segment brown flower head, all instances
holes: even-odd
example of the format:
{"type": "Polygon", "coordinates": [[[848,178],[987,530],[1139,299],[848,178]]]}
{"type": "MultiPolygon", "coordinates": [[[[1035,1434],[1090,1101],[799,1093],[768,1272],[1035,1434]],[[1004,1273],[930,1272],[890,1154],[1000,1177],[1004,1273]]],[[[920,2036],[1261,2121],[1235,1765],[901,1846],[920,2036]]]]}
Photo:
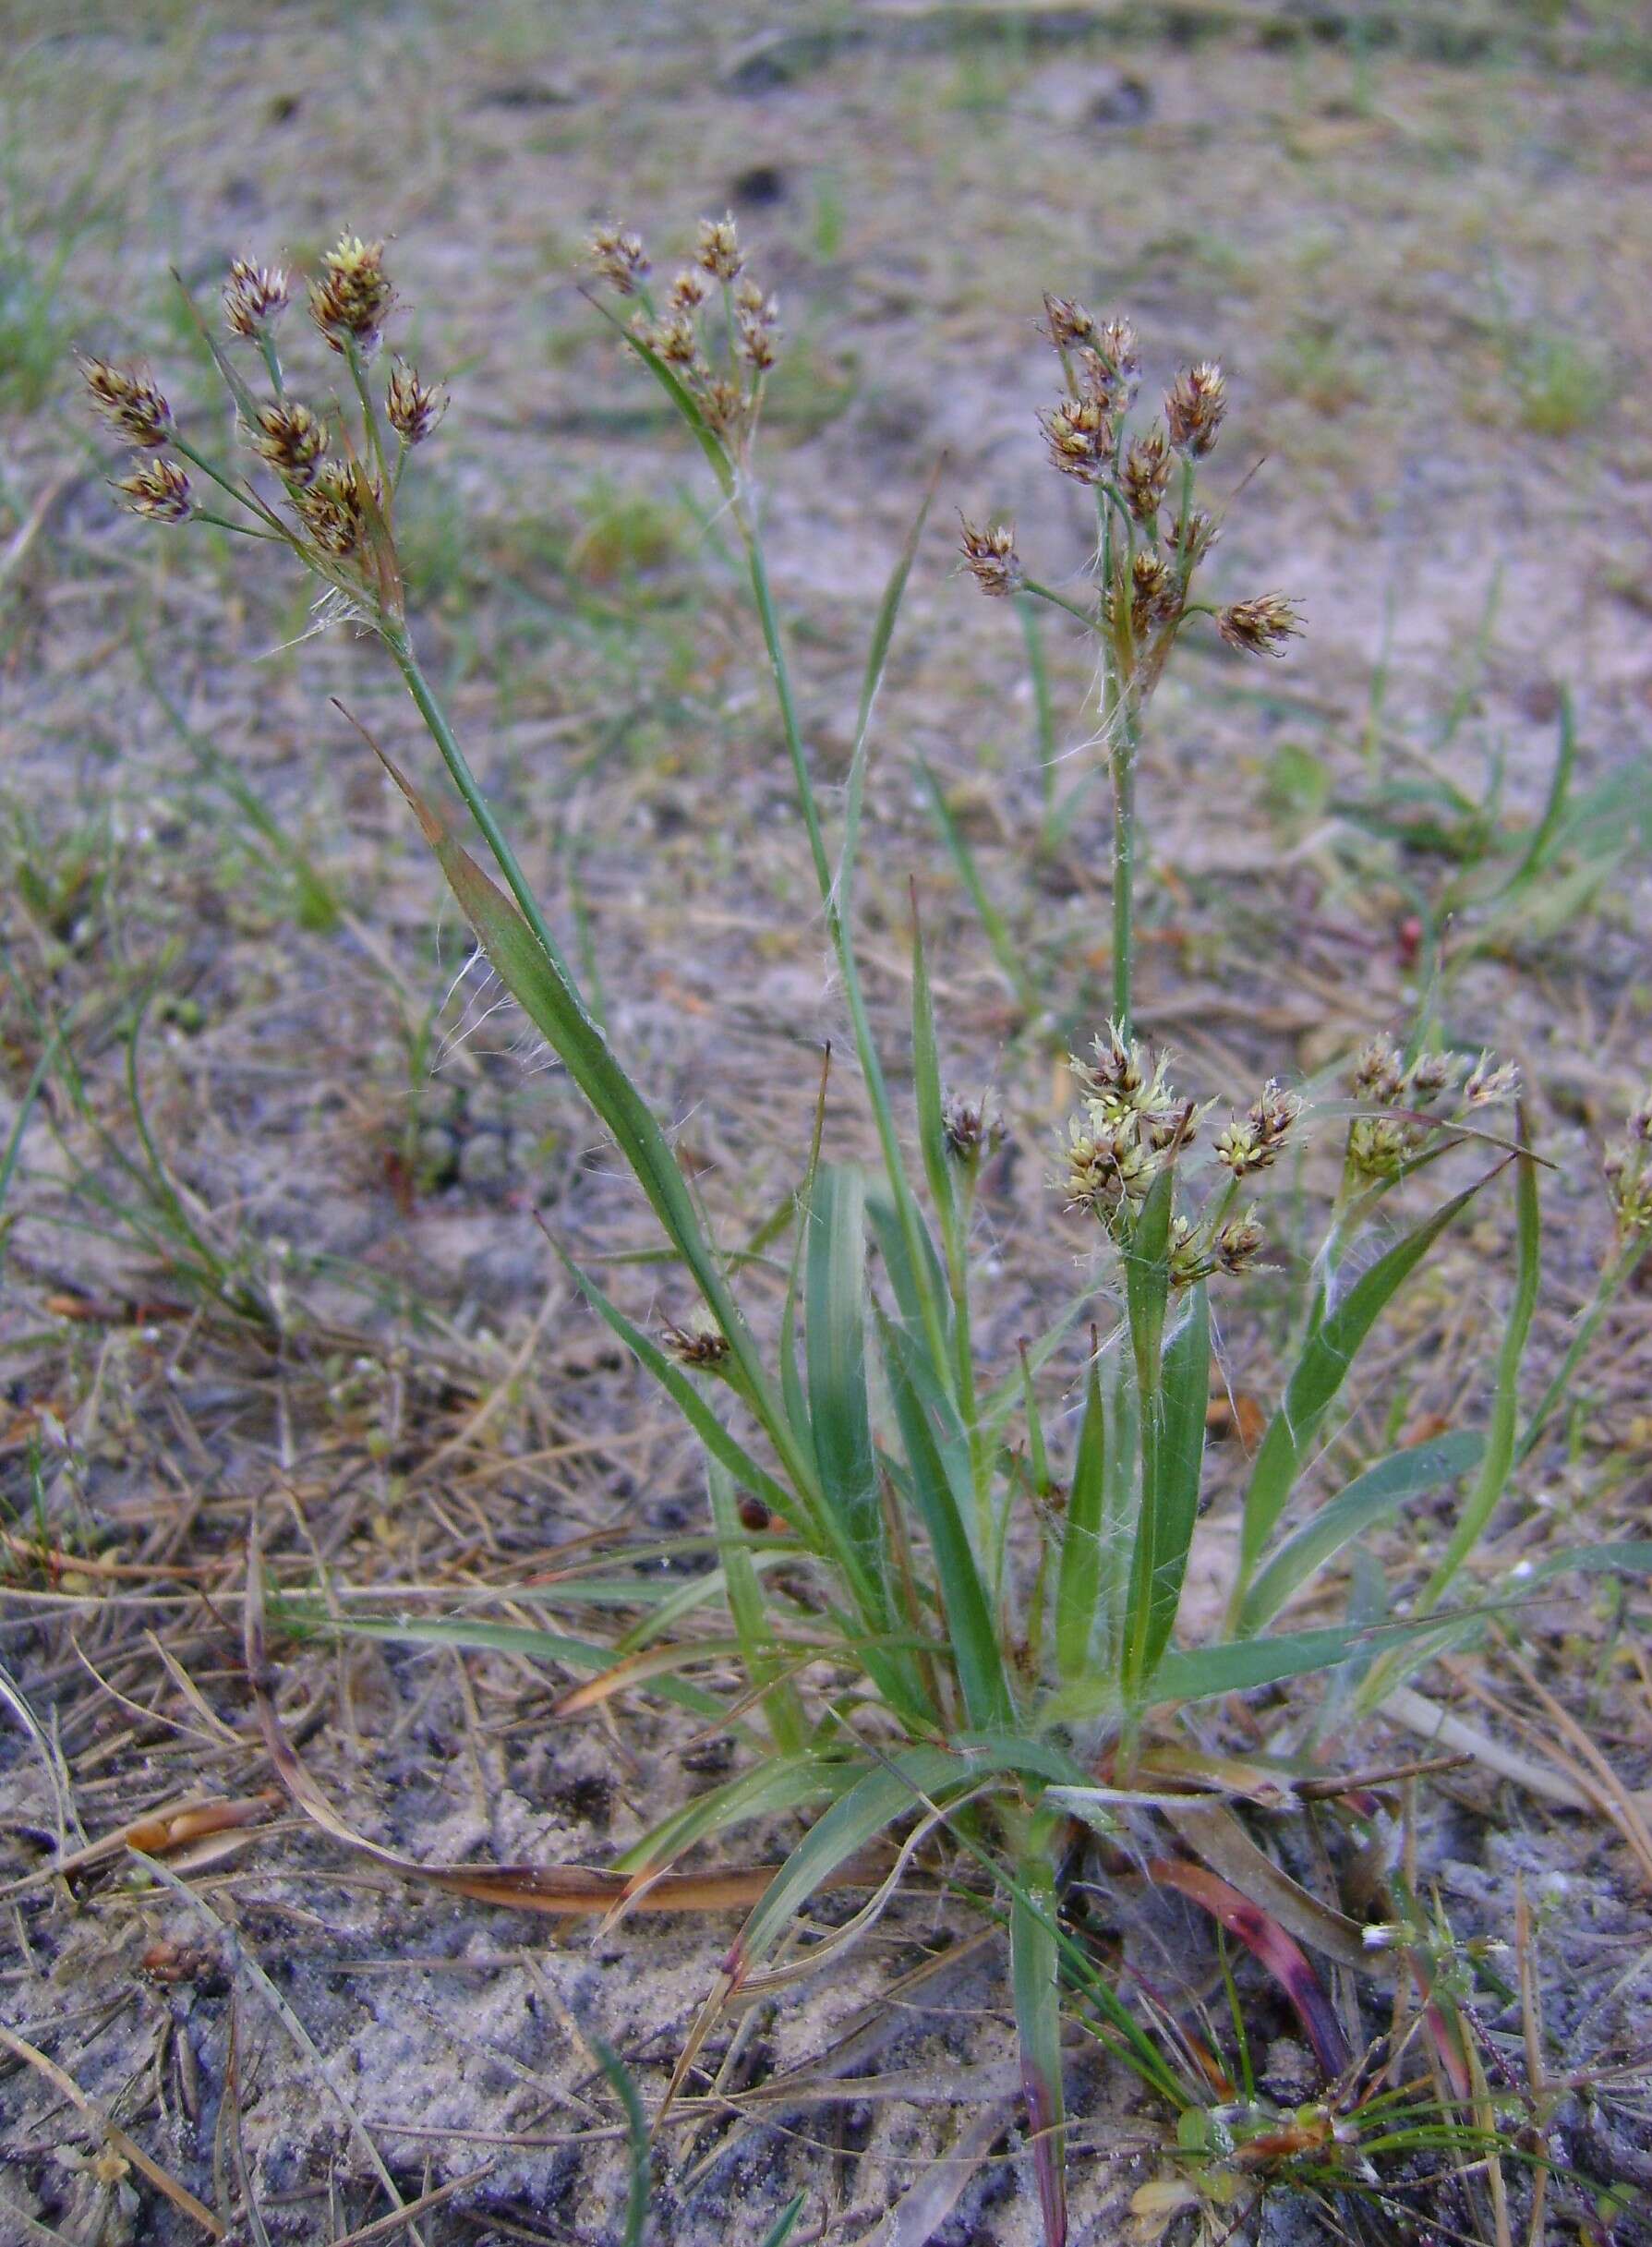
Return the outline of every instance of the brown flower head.
{"type": "Polygon", "coordinates": [[[998,598],[1017,593],[1023,582],[1023,569],[1016,548],[1014,526],[1001,525],[982,530],[960,515],[961,550],[969,571],[983,593],[998,598]]]}
{"type": "Polygon", "coordinates": [[[1217,613],[1217,628],[1224,642],[1240,652],[1278,657],[1283,656],[1287,640],[1303,630],[1296,605],[1280,594],[1268,594],[1225,607],[1217,613]]]}
{"type": "Polygon", "coordinates": [[[615,222],[595,227],[588,242],[588,258],[593,268],[620,296],[628,297],[636,294],[651,269],[640,235],[615,222]]]}
{"type": "Polygon", "coordinates": [[[1002,1141],[1003,1130],[999,1121],[989,1113],[986,1103],[951,1096],[943,1104],[942,1129],[947,1154],[972,1170],[978,1164],[983,1152],[995,1149],[1002,1141]]]}
{"type": "Polygon", "coordinates": [[[321,260],[321,274],[309,285],[309,307],[314,323],[332,349],[343,355],[353,342],[362,356],[369,356],[377,348],[384,320],[396,298],[383,264],[384,242],[368,243],[346,233],[321,260]]]}
{"type": "Polygon", "coordinates": [[[714,1371],[721,1368],[728,1358],[730,1347],[727,1336],[707,1320],[698,1319],[686,1327],[668,1323],[663,1338],[667,1351],[681,1365],[692,1370],[714,1371]]]}
{"type": "Polygon", "coordinates": [[[1251,1207],[1239,1215],[1230,1218],[1218,1229],[1212,1245],[1215,1264],[1226,1274],[1236,1275],[1250,1267],[1264,1245],[1264,1234],[1256,1208],[1251,1207]]]}
{"type": "Polygon", "coordinates": [[[752,423],[752,403],[739,384],[727,379],[703,381],[695,395],[706,425],[729,446],[737,446],[747,434],[752,423]]]}
{"type": "Polygon", "coordinates": [[[1131,562],[1131,623],[1139,634],[1156,623],[1169,621],[1177,611],[1179,597],[1176,577],[1164,557],[1151,548],[1139,549],[1131,562]]]}
{"type": "Polygon", "coordinates": [[[295,501],[304,526],[317,546],[338,559],[352,557],[364,541],[368,526],[368,501],[372,489],[363,469],[355,462],[329,462],[321,465],[309,484],[295,492],[295,501]]]}
{"type": "Polygon", "coordinates": [[[95,357],[82,358],[78,363],[94,409],[123,440],[142,449],[161,449],[172,436],[175,422],[170,405],[144,368],[116,366],[95,357]]]}
{"type": "Polygon", "coordinates": [[[1113,422],[1104,405],[1095,398],[1067,398],[1041,417],[1052,463],[1060,471],[1090,485],[1099,480],[1112,456],[1116,441],[1113,422]]]}
{"type": "Polygon", "coordinates": [[[697,327],[692,313],[675,313],[651,322],[637,321],[638,331],[650,350],[668,366],[684,370],[692,370],[704,366],[697,327]]]}
{"type": "Polygon", "coordinates": [[[740,355],[759,372],[772,368],[777,359],[776,344],[778,330],[778,300],[771,295],[767,296],[750,278],[742,280],[735,290],[735,316],[740,355]]]}
{"type": "Polygon", "coordinates": [[[1209,512],[1190,506],[1179,518],[1176,528],[1175,542],[1181,564],[1188,574],[1200,562],[1220,537],[1220,527],[1209,512]]]}
{"type": "Polygon", "coordinates": [[[1201,457],[1212,451],[1226,407],[1225,379],[1219,364],[1203,361],[1178,373],[1164,399],[1165,416],[1171,445],[1190,457],[1201,457]]]}
{"type": "Polygon", "coordinates": [[[706,302],[710,293],[710,284],[706,273],[696,265],[682,268],[675,276],[667,294],[668,308],[671,312],[692,314],[706,302]]]}
{"type": "Polygon", "coordinates": [[[1046,293],[1043,298],[1049,340],[1059,352],[1091,344],[1096,335],[1097,324],[1092,314],[1078,301],[1046,293]]]}
{"type": "Polygon", "coordinates": [[[1120,478],[1124,498],[1133,518],[1140,523],[1151,522],[1163,501],[1168,486],[1172,465],[1167,439],[1162,429],[1155,428],[1132,441],[1123,458],[1120,478]]]}
{"type": "Polygon", "coordinates": [[[1390,1106],[1399,1103],[1405,1087],[1405,1074],[1401,1056],[1390,1039],[1381,1036],[1369,1040],[1355,1057],[1348,1082],[1355,1096],[1380,1105],[1390,1106]]]}
{"type": "Polygon", "coordinates": [[[246,434],[254,453],[291,484],[303,487],[312,481],[328,447],[328,435],[323,422],[307,406],[296,401],[280,399],[259,407],[255,426],[246,434]]]}
{"type": "Polygon", "coordinates": [[[402,359],[395,360],[386,393],[386,413],[392,428],[409,447],[420,443],[432,434],[446,413],[450,400],[444,386],[425,382],[413,367],[402,359]]]}
{"type": "Polygon", "coordinates": [[[289,275],[283,268],[260,266],[246,259],[237,258],[232,261],[223,293],[224,314],[230,330],[235,335],[256,343],[270,334],[291,301],[292,286],[289,275]]]}
{"type": "Polygon", "coordinates": [[[1139,340],[1132,324],[1126,319],[1114,319],[1095,328],[1081,356],[1082,378],[1086,393],[1102,400],[1115,413],[1128,408],[1139,390],[1140,370],[1139,340]]]}
{"type": "Polygon", "coordinates": [[[124,504],[133,513],[151,521],[174,525],[187,520],[193,511],[188,477],[181,465],[164,455],[139,463],[127,476],[116,481],[114,488],[122,495],[124,504]]]}
{"type": "Polygon", "coordinates": [[[1518,1067],[1512,1062],[1495,1063],[1489,1052],[1483,1052],[1463,1085],[1465,1102],[1473,1108],[1515,1098],[1522,1089],[1518,1067]]]}
{"type": "Polygon", "coordinates": [[[699,223],[696,260],[701,268],[717,281],[728,284],[737,279],[743,267],[744,256],[739,243],[735,220],[730,212],[720,220],[703,219],[699,223]]]}

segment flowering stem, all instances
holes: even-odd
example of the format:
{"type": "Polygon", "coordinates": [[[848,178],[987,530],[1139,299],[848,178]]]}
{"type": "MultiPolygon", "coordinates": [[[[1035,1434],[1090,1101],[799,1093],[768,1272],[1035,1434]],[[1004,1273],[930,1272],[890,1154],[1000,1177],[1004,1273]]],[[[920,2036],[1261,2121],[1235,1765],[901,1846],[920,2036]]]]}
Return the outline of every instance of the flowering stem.
{"type": "Polygon", "coordinates": [[[1652,1248],[1652,1237],[1639,1232],[1630,1239],[1617,1262],[1602,1273],[1592,1304],[1582,1321],[1555,1375],[1527,1423],[1515,1452],[1515,1465],[1523,1463],[1536,1446],[1555,1409],[1569,1393],[1573,1374],[1586,1354],[1609,1308],[1652,1248]]]}
{"type": "Polygon", "coordinates": [[[380,488],[388,499],[392,489],[378,414],[367,376],[366,367],[355,336],[345,335],[345,356],[361,407],[364,422],[376,463],[380,488]]]}
{"type": "Polygon", "coordinates": [[[234,501],[259,516],[285,540],[288,536],[285,526],[268,506],[254,494],[235,485],[217,465],[180,436],[175,435],[172,441],[180,453],[234,501]]]}
{"type": "Polygon", "coordinates": [[[1126,692],[1120,690],[1111,658],[1107,670],[1107,719],[1114,804],[1112,946],[1113,1009],[1120,1038],[1127,1043],[1131,1034],[1134,940],[1134,875],[1136,846],[1136,759],[1139,744],[1138,725],[1126,692]]]}
{"type": "Polygon", "coordinates": [[[1041,582],[1029,577],[1022,580],[1024,592],[1063,610],[1093,633],[1098,629],[1098,621],[1095,614],[1080,607],[1041,582]]]}
{"type": "Polygon", "coordinates": [[[266,333],[259,333],[259,349],[277,398],[282,398],[285,395],[283,373],[279,358],[272,338],[266,333]]]}

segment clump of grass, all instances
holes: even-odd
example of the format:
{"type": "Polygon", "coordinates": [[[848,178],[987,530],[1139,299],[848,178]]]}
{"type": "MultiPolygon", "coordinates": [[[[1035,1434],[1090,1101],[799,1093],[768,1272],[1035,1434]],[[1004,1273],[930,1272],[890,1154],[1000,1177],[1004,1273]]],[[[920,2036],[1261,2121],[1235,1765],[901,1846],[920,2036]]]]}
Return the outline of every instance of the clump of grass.
{"type": "MultiPolygon", "coordinates": [[[[683,1283],[680,1317],[651,1335],[572,1263],[577,1288],[658,1384],[703,1446],[713,1565],[661,1603],[658,1577],[604,1560],[598,1609],[636,1619],[592,1637],[461,1617],[440,1625],[362,1618],[350,1627],[533,1651],[585,1674],[560,1704],[564,1716],[643,1689],[740,1738],[747,1761],[633,1847],[610,1875],[423,1867],[453,1887],[554,1910],[726,1903],[754,1891],[753,1874],[671,1876],[687,1851],[763,1816],[807,1811],[807,1832],[758,1895],[678,2060],[673,2094],[723,2013],[839,1958],[876,1923],[920,1853],[944,1853],[957,1888],[1005,1928],[1044,2235],[1065,2238],[1063,2013],[1188,2113],[1209,2104],[1104,1972],[1067,1907],[1073,1886],[1137,1861],[1240,1936],[1298,2008],[1328,2078],[1324,2112],[1292,2143],[1335,2174],[1358,2093],[1343,2032],[1286,1919],[1345,1966],[1364,1959],[1360,1927],[1297,1887],[1209,1795],[1291,1806],[1304,1772],[1213,1756],[1184,1711],[1232,1693],[1333,1669],[1344,1698],[1369,1709],[1435,1649],[1474,1636],[1482,1611],[1451,1602],[1486,1528],[1559,1398],[1522,1421],[1518,1386],[1538,1279],[1537,1158],[1493,1116],[1516,1092],[1512,1070],[1441,1049],[1426,1029],[1358,1056],[1345,1100],[1270,1080],[1216,1124],[1132,1026],[1140,785],[1152,694],[1187,632],[1212,632],[1240,656],[1280,656],[1302,626],[1296,603],[1272,591],[1223,604],[1202,598],[1199,574],[1221,526],[1199,489],[1228,411],[1225,378],[1213,361],[1183,369],[1152,421],[1137,417],[1140,355],[1129,323],[1045,298],[1063,391],[1042,418],[1053,467],[1094,501],[1094,546],[1064,591],[1032,574],[1008,526],[963,526],[963,562],[984,594],[1057,611],[1091,641],[1112,809],[1112,1017],[1072,1067],[1076,1113],[1053,1159],[1060,1198],[1091,1229],[1093,1266],[1079,1298],[1007,1366],[983,1359],[976,1201],[993,1118],[948,1093],[919,916],[911,928],[911,1092],[905,1129],[866,1002],[855,937],[856,886],[874,705],[930,502],[921,504],[872,624],[839,824],[828,838],[766,559],[754,464],[781,327],[730,220],[712,220],[663,291],[634,233],[608,226],[592,246],[608,320],[697,445],[744,563],[770,669],[802,829],[880,1153],[874,1171],[826,1158],[822,1122],[774,1241],[790,1235],[789,1277],[777,1333],[761,1332],[743,1299],[744,1260],[720,1248],[642,1088],[608,1036],[418,658],[396,524],[405,473],[445,410],[442,391],[403,364],[375,374],[394,296],[380,244],[343,237],[308,284],[308,308],[343,393],[291,375],[276,338],[297,289],[283,272],[238,263],[225,296],[229,341],[202,329],[235,407],[247,461],[234,465],[196,444],[146,370],[87,362],[93,403],[140,457],[116,487],[134,512],[164,525],[199,515],[283,550],[319,586],[318,615],[376,639],[417,710],[491,872],[417,777],[390,769],[499,978],[561,1060],[644,1193],[683,1283]],[[1308,1501],[1352,1370],[1385,1311],[1497,1178],[1513,1182],[1518,1239],[1513,1303],[1482,1427],[1369,1458],[1331,1498],[1308,1501]],[[1236,1323],[1266,1239],[1258,1195],[1315,1123],[1341,1124],[1344,1156],[1282,1392],[1248,1472],[1224,1639],[1183,1644],[1179,1632],[1192,1532],[1203,1501],[1213,1290],[1236,1323]],[[1288,1603],[1364,1533],[1423,1494],[1460,1490],[1443,1545],[1374,1609],[1364,1594],[1341,1625],[1280,1629],[1288,1603]],[[1390,1214],[1393,1196],[1453,1155],[1475,1172],[1408,1225],[1390,1214]],[[800,1944],[798,1919],[829,1886],[859,1881],[870,1898],[832,1931],[800,1944]],[[1054,1392],[1050,1368],[1085,1323],[1091,1336],[1072,1399],[1054,1392]],[[1161,1813],[1192,1854],[1164,1856],[1161,1813]]],[[[1652,1238],[1642,1118],[1612,1180],[1625,1243],[1592,1318],[1652,1238]]],[[[303,1807],[323,1816],[265,1702],[271,1754],[303,1807]]],[[[262,1696],[262,1603],[248,1601],[249,1670],[262,1696]]],[[[577,1570],[546,1600],[590,1614],[577,1570]]],[[[1345,1782],[1351,1831],[1369,1797],[1345,1782]]]]}

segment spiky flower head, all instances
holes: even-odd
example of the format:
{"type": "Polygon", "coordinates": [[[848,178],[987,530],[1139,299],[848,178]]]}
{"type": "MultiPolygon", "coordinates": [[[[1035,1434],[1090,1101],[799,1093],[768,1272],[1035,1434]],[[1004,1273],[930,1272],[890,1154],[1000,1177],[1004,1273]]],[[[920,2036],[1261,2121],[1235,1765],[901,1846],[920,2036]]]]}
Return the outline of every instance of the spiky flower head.
{"type": "Polygon", "coordinates": [[[1094,484],[1103,476],[1115,447],[1115,425],[1103,403],[1092,397],[1068,397],[1040,417],[1053,465],[1063,473],[1087,484],[1094,484]]]}
{"type": "Polygon", "coordinates": [[[1398,1103],[1405,1088],[1405,1073],[1401,1056],[1392,1041],[1383,1035],[1370,1039],[1355,1057],[1348,1081],[1355,1096],[1384,1106],[1398,1103]]]}
{"type": "Polygon", "coordinates": [[[1136,521],[1145,524],[1156,514],[1167,490],[1172,465],[1168,441],[1164,431],[1156,427],[1133,441],[1124,455],[1119,477],[1127,506],[1136,521]]]}
{"type": "Polygon", "coordinates": [[[1096,335],[1097,324],[1093,315],[1079,301],[1045,293],[1043,299],[1049,340],[1059,352],[1091,344],[1096,335]]]}
{"type": "Polygon", "coordinates": [[[1652,1230],[1652,1091],[1629,1116],[1622,1141],[1605,1154],[1603,1167],[1620,1233],[1625,1242],[1652,1230]]]}
{"type": "Polygon", "coordinates": [[[139,448],[159,450],[173,435],[174,420],[171,407],[144,368],[118,366],[95,357],[83,357],[78,363],[94,409],[121,438],[139,448]]]}
{"type": "Polygon", "coordinates": [[[667,294],[667,305],[672,312],[693,313],[705,304],[710,294],[710,282],[705,272],[698,266],[687,266],[679,271],[672,280],[667,294]]]}
{"type": "Polygon", "coordinates": [[[1222,368],[1215,362],[1201,362],[1178,373],[1164,398],[1164,410],[1171,445],[1189,457],[1202,457],[1212,451],[1226,409],[1226,385],[1222,368]]]}
{"type": "Polygon", "coordinates": [[[305,528],[317,546],[336,558],[345,559],[356,553],[365,540],[368,529],[369,499],[377,504],[377,496],[364,470],[354,461],[329,461],[320,466],[310,484],[295,491],[295,502],[305,528]]]}
{"type": "Polygon", "coordinates": [[[1413,1063],[1407,1075],[1406,1091],[1414,1105],[1426,1106],[1455,1085],[1460,1070],[1460,1064],[1454,1056],[1444,1053],[1423,1053],[1413,1063]]]}
{"type": "Polygon", "coordinates": [[[370,356],[379,344],[383,322],[395,300],[394,290],[383,265],[384,242],[367,242],[346,232],[322,259],[320,274],[308,286],[311,319],[331,347],[343,355],[353,343],[362,356],[370,356]]]}
{"type": "Polygon", "coordinates": [[[1179,590],[1173,573],[1164,558],[1151,547],[1139,548],[1131,562],[1131,622],[1138,634],[1176,615],[1179,606],[1179,590]]]}
{"type": "Polygon", "coordinates": [[[947,1154],[971,1170],[977,1166],[983,1152],[996,1148],[1003,1137],[1003,1124],[989,1112],[985,1100],[971,1101],[956,1095],[946,1100],[942,1115],[942,1130],[947,1154]]]}
{"type": "Polygon", "coordinates": [[[1127,319],[1115,318],[1094,328],[1081,353],[1083,389],[1115,412],[1127,409],[1139,390],[1140,370],[1139,340],[1133,326],[1127,319]]]}
{"type": "Polygon", "coordinates": [[[445,386],[426,382],[410,364],[399,358],[394,363],[386,392],[386,413],[392,428],[409,447],[422,442],[433,433],[446,413],[450,401],[445,386]]]}
{"type": "Polygon", "coordinates": [[[303,487],[313,481],[328,446],[328,433],[321,419],[302,403],[283,398],[259,406],[255,424],[246,434],[253,451],[290,484],[303,487]]]}
{"type": "Polygon", "coordinates": [[[681,1365],[695,1371],[716,1371],[723,1366],[729,1356],[730,1347],[727,1336],[703,1315],[693,1320],[687,1327],[668,1323],[663,1337],[667,1350],[681,1365]]]}
{"type": "Polygon", "coordinates": [[[1092,1110],[1087,1117],[1069,1119],[1063,1185],[1067,1208],[1089,1212],[1110,1228],[1127,1205],[1143,1200],[1164,1163],[1161,1154],[1144,1143],[1131,1118],[1111,1125],[1098,1120],[1092,1110]]]}
{"type": "Polygon", "coordinates": [[[753,402],[738,383],[726,379],[703,381],[695,394],[702,414],[708,427],[729,446],[738,446],[753,424],[753,402]]]}
{"type": "Polygon", "coordinates": [[[999,525],[981,529],[960,515],[960,550],[969,571],[983,592],[993,598],[1007,597],[1019,591],[1024,581],[1022,565],[1016,547],[1014,526],[999,525]]]}
{"type": "Polygon", "coordinates": [[[1220,537],[1220,526],[1207,511],[1189,506],[1178,519],[1176,528],[1175,542],[1181,565],[1188,574],[1201,562],[1220,537]]]}
{"type": "Polygon", "coordinates": [[[115,488],[130,512],[149,520],[167,524],[178,524],[187,519],[193,511],[188,477],[180,464],[162,454],[138,464],[128,475],[115,481],[115,488]]]}
{"type": "Polygon", "coordinates": [[[728,284],[737,279],[744,265],[744,255],[739,242],[736,223],[731,212],[720,220],[704,219],[699,222],[696,260],[703,270],[721,283],[728,284]]]}
{"type": "Polygon", "coordinates": [[[1300,1097],[1282,1087],[1277,1080],[1270,1080],[1243,1119],[1236,1117],[1217,1138],[1214,1148],[1217,1158],[1236,1178],[1271,1168],[1288,1142],[1301,1111],[1300,1097]]]}
{"type": "Polygon", "coordinates": [[[1213,1260],[1221,1270],[1230,1275],[1242,1273],[1252,1264],[1264,1245],[1264,1232],[1256,1208],[1252,1206],[1240,1214],[1229,1218],[1216,1232],[1212,1244],[1213,1260]]]}
{"type": "Polygon", "coordinates": [[[622,297],[635,296],[652,268],[639,234],[615,221],[594,228],[588,243],[588,259],[595,271],[622,297]]]}
{"type": "Polygon", "coordinates": [[[292,299],[292,281],[283,268],[263,266],[238,257],[232,261],[223,295],[226,322],[233,334],[249,341],[260,341],[271,333],[292,299]]]}
{"type": "Polygon", "coordinates": [[[760,372],[768,370],[776,365],[778,321],[778,301],[748,278],[739,282],[734,297],[737,346],[741,356],[760,372]]]}
{"type": "Polygon", "coordinates": [[[693,313],[672,312],[657,320],[647,322],[639,314],[634,324],[637,332],[651,351],[669,367],[690,371],[702,368],[705,365],[697,326],[693,313]]]}
{"type": "Polygon", "coordinates": [[[1217,612],[1217,629],[1223,640],[1239,652],[1281,657],[1290,637],[1300,634],[1302,628],[1296,604],[1280,594],[1269,594],[1227,606],[1217,612]]]}
{"type": "Polygon", "coordinates": [[[1495,1063],[1489,1051],[1482,1054],[1464,1083],[1464,1099],[1468,1106],[1477,1107],[1499,1103],[1517,1097],[1522,1087],[1518,1067],[1513,1062],[1495,1063]]]}

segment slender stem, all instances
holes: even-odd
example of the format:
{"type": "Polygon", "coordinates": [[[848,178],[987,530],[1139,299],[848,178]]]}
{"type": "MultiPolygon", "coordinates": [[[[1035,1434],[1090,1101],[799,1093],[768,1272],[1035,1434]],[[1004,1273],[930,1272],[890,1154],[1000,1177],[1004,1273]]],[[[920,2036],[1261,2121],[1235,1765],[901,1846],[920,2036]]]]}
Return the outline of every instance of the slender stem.
{"type": "Polygon", "coordinates": [[[276,533],[238,523],[202,507],[194,511],[192,520],[209,524],[234,533],[267,542],[286,543],[276,533]]]}
{"type": "Polygon", "coordinates": [[[364,423],[376,463],[380,486],[388,505],[392,488],[385,450],[377,409],[359,347],[354,336],[345,335],[345,356],[361,408],[364,423]]]}
{"type": "Polygon", "coordinates": [[[289,534],[278,516],[254,493],[235,484],[224,470],[180,436],[175,435],[172,441],[177,451],[230,498],[260,517],[276,530],[283,539],[289,539],[289,534]]]}
{"type": "Polygon", "coordinates": [[[528,925],[568,989],[584,1010],[584,1001],[572,971],[546,921],[533,891],[414,654],[405,627],[388,623],[380,627],[383,638],[465,804],[482,833],[528,925]]]}
{"type": "Polygon", "coordinates": [[[1108,690],[1110,743],[1114,804],[1112,931],[1113,1009],[1120,1038],[1127,1043],[1131,1034],[1134,939],[1134,882],[1136,842],[1136,758],[1138,744],[1137,720],[1129,706],[1127,692],[1119,690],[1109,658],[1108,690]]]}
{"type": "Polygon", "coordinates": [[[759,533],[748,506],[737,502],[735,513],[746,550],[752,586],[776,687],[786,742],[826,918],[888,1178],[921,1301],[929,1352],[936,1370],[947,1364],[947,1354],[939,1310],[927,1281],[923,1239],[900,1152],[886,1086],[864,1003],[856,958],[846,931],[821,827],[759,533]]]}
{"type": "Polygon", "coordinates": [[[1079,606],[1040,581],[1025,577],[1022,588],[1025,593],[1062,610],[1093,633],[1099,628],[1096,614],[1079,606]]]}
{"type": "Polygon", "coordinates": [[[272,338],[265,333],[259,336],[259,350],[277,397],[284,397],[284,381],[279,358],[272,338]]]}
{"type": "Polygon", "coordinates": [[[1593,1300],[1548,1389],[1531,1416],[1515,1449],[1515,1464],[1523,1463],[1534,1450],[1552,1415],[1568,1393],[1572,1377],[1587,1350],[1611,1304],[1652,1248],[1652,1237],[1638,1233],[1631,1238],[1617,1262],[1603,1273],[1593,1300]]]}

